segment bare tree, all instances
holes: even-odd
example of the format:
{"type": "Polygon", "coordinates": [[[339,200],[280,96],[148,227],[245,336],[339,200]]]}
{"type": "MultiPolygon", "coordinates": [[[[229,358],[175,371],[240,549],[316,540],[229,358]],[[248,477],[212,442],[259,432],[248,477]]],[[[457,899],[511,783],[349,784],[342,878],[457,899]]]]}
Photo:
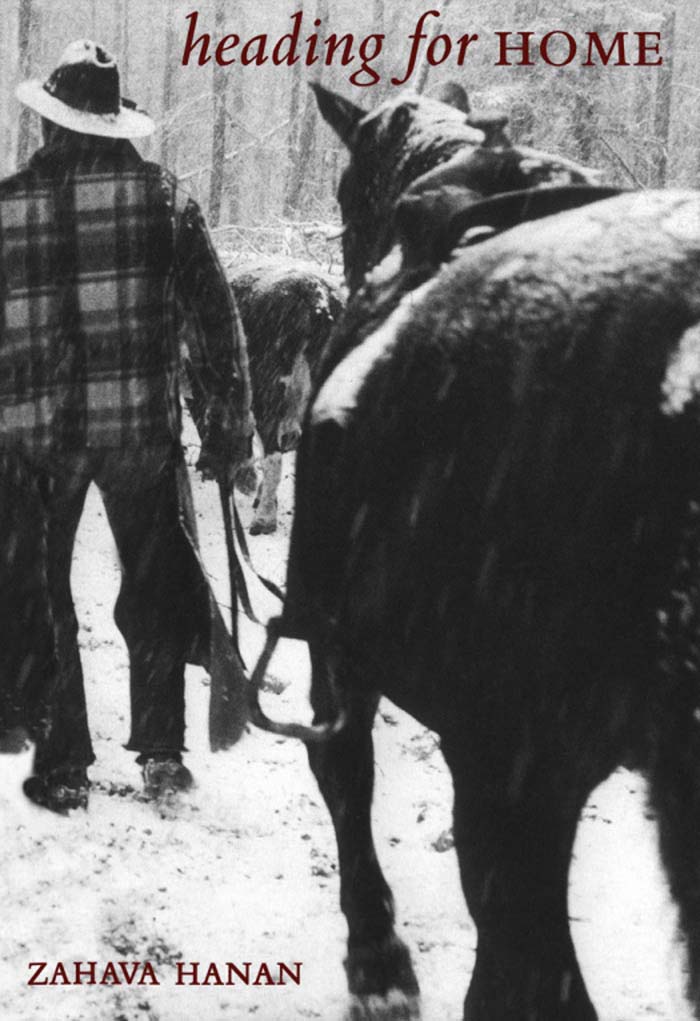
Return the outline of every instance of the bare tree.
{"type": "Polygon", "coordinates": [[[574,98],[573,113],[572,134],[577,146],[577,157],[585,164],[592,164],[594,160],[594,153],[596,137],[596,107],[594,99],[582,89],[578,89],[574,98]]]}
{"type": "MultiPolygon", "coordinates": [[[[301,101],[301,74],[298,67],[294,68],[290,93],[289,112],[289,124],[287,136],[287,158],[290,176],[295,173],[295,168],[298,161],[298,150],[300,138],[300,129],[299,116],[301,101]]],[[[285,215],[289,215],[292,211],[292,188],[288,187],[285,194],[285,215]]]]}
{"type": "MultiPolygon", "coordinates": [[[[287,163],[289,178],[290,183],[295,172],[298,159],[298,150],[300,138],[300,120],[302,77],[299,62],[291,67],[291,82],[289,100],[289,123],[287,131],[287,163]]],[[[288,184],[284,196],[284,216],[289,217],[295,214],[298,191],[288,184]]],[[[292,5],[296,8],[297,4],[295,0],[292,5]]]]}
{"type": "MultiPolygon", "coordinates": [[[[227,118],[226,101],[226,78],[224,73],[214,65],[212,72],[212,106],[213,116],[210,185],[209,190],[209,219],[213,226],[218,226],[220,220],[224,178],[227,118]]],[[[225,0],[216,0],[215,9],[215,32],[217,39],[224,35],[226,8],[225,0]]]]}
{"type": "Polygon", "coordinates": [[[669,8],[664,16],[662,28],[662,36],[666,44],[666,55],[664,64],[658,72],[656,95],[654,107],[654,136],[655,148],[652,162],[653,172],[653,184],[662,187],[666,182],[668,167],[668,152],[671,124],[671,114],[673,87],[673,71],[672,54],[674,46],[675,22],[675,8],[669,8]]]}
{"type": "MultiPolygon", "coordinates": [[[[240,149],[245,129],[245,113],[244,74],[240,65],[236,65],[229,70],[227,83],[228,107],[227,119],[229,126],[235,130],[235,141],[234,150],[240,149]]],[[[224,188],[227,210],[227,222],[235,223],[242,218],[242,190],[241,185],[247,162],[245,156],[235,150],[230,159],[226,159],[224,188]]],[[[243,16],[243,7],[237,10],[236,29],[242,36],[245,32],[245,22],[243,16]]]]}
{"type": "MultiPolygon", "coordinates": [[[[372,33],[386,34],[385,0],[373,0],[372,7],[372,33]]],[[[378,100],[385,96],[388,90],[388,85],[387,76],[382,73],[382,78],[372,90],[375,99],[378,100]]],[[[383,67],[383,54],[379,63],[380,74],[383,67]]]]}
{"type": "MultiPolygon", "coordinates": [[[[437,68],[427,64],[425,39],[421,47],[422,60],[410,81],[425,92],[438,81],[457,74],[471,93],[476,110],[494,108],[511,114],[511,135],[520,142],[571,155],[600,168],[613,178],[653,185],[695,184],[700,166],[700,0],[580,0],[562,5],[560,0],[500,0],[495,6],[487,0],[446,0],[428,5],[370,0],[363,6],[352,0],[284,0],[275,6],[256,0],[148,0],[4,0],[5,34],[0,90],[3,107],[3,172],[14,170],[16,153],[24,163],[38,141],[39,118],[14,106],[13,93],[17,81],[48,70],[69,40],[89,33],[113,47],[119,59],[125,93],[150,109],[164,127],[154,146],[145,139],[138,149],[180,172],[214,223],[245,222],[274,236],[279,216],[306,220],[334,213],[338,167],[346,161],[342,146],[317,115],[315,100],[306,83],[311,76],[367,108],[398,92],[389,81],[406,66],[409,33],[415,28],[417,11],[433,7],[442,13],[426,22],[432,40],[442,32],[454,39],[468,27],[481,30],[483,42],[471,48],[461,70],[452,56],[437,68]],[[583,57],[585,32],[598,28],[606,47],[624,26],[661,31],[664,66],[615,70],[615,60],[580,69],[580,59],[560,71],[538,59],[537,40],[555,25],[575,34],[583,57]],[[364,33],[384,34],[385,42],[373,65],[382,83],[363,89],[348,83],[350,69],[341,62],[339,49],[329,66],[324,63],[324,40],[332,31],[354,34],[354,68],[358,69],[358,44],[364,33]],[[530,30],[534,66],[520,66],[515,48],[510,69],[495,68],[492,31],[510,25],[513,33],[530,30]],[[303,10],[298,63],[273,67],[269,53],[283,21],[289,31],[289,15],[303,10]],[[199,10],[196,35],[209,34],[209,62],[198,67],[199,46],[187,69],[180,64],[191,10],[199,10]],[[268,35],[266,66],[241,65],[243,40],[263,31],[268,35]],[[217,40],[227,33],[238,33],[242,43],[230,53],[236,63],[220,68],[212,59],[217,40]],[[307,35],[318,31],[317,63],[307,67],[304,57],[307,35]]],[[[626,44],[630,66],[635,55],[631,30],[626,44]]]]}
{"type": "MultiPolygon", "coordinates": [[[[307,90],[297,141],[297,147],[294,160],[290,170],[289,181],[284,203],[286,215],[292,216],[298,213],[301,204],[302,194],[308,168],[311,166],[316,137],[317,115],[316,103],[312,94],[307,90]]],[[[324,24],[328,24],[328,0],[317,0],[315,16],[324,24]]],[[[316,80],[321,80],[323,72],[322,64],[316,80]]]]}
{"type": "Polygon", "coordinates": [[[416,86],[416,91],[420,93],[425,91],[430,70],[430,65],[427,59],[427,50],[430,43],[442,33],[451,2],[451,0],[443,0],[441,7],[441,16],[436,23],[430,41],[427,45],[420,68],[417,75],[416,86]]]}
{"type": "MultiPolygon", "coordinates": [[[[33,56],[38,48],[40,39],[40,26],[38,9],[34,0],[20,0],[19,13],[18,43],[19,55],[19,68],[21,77],[27,79],[33,70],[33,56]]],[[[23,106],[20,113],[19,122],[18,145],[17,159],[20,165],[26,162],[37,141],[36,117],[27,106],[23,106]]]]}
{"type": "Polygon", "coordinates": [[[129,24],[129,4],[128,0],[117,0],[115,7],[116,27],[116,44],[121,76],[123,81],[127,81],[129,73],[129,51],[130,47],[129,24]]]}
{"type": "Polygon", "coordinates": [[[174,129],[175,125],[170,120],[170,115],[175,106],[175,60],[176,36],[175,19],[170,15],[171,5],[168,0],[163,0],[163,14],[165,22],[165,45],[162,92],[163,126],[161,141],[161,162],[166,166],[175,166],[177,149],[177,136],[174,129]]]}

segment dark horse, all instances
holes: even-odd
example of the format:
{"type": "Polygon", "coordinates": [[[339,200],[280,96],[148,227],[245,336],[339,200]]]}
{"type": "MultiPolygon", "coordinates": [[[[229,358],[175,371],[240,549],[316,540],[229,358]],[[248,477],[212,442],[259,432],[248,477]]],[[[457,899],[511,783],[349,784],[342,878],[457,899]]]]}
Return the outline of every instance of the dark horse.
{"type": "Polygon", "coordinates": [[[337,284],[321,273],[303,264],[286,259],[240,268],[230,279],[246,335],[256,426],[263,448],[262,481],[257,493],[255,514],[250,528],[251,534],[273,533],[277,526],[277,490],[281,477],[282,453],[295,448],[299,441],[301,425],[319,363],[331,331],[344,306],[344,297],[337,284]]]}
{"type": "MultiPolygon", "coordinates": [[[[337,830],[342,905],[349,927],[347,971],[357,1017],[415,1017],[418,990],[408,951],[395,933],[392,897],[374,853],[370,817],[373,781],[372,723],[381,692],[438,733],[454,784],[454,835],[465,898],[478,931],[477,956],[463,1012],[468,1021],[593,1021],[596,1016],[576,959],[567,916],[568,871],[577,822],[590,791],[623,762],[648,770],[666,868],[688,942],[691,1002],[700,1010],[700,243],[700,196],[692,192],[630,193],[511,227],[458,252],[423,281],[390,278],[386,265],[361,279],[391,249],[395,200],[412,181],[462,148],[478,150],[481,138],[448,106],[420,98],[391,100],[369,114],[319,88],[321,111],[347,145],[351,159],[340,189],[348,276],[354,293],[326,358],[300,445],[287,600],[279,631],[308,640],[313,666],[312,698],[317,724],[330,719],[340,702],[348,721],[328,742],[310,745],[310,762],[337,830]]],[[[516,149],[507,156],[524,173],[544,158],[516,149]]],[[[517,174],[504,190],[524,187],[517,174]]]]}

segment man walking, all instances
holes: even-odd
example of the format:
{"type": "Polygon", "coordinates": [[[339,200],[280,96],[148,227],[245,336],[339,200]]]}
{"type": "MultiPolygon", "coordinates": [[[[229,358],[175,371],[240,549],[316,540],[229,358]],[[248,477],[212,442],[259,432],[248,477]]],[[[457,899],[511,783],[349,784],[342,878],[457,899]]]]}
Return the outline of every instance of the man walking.
{"type": "Polygon", "coordinates": [[[141,158],[129,139],[146,136],[155,128],[150,118],[121,96],[117,62],[95,42],[83,40],[71,44],[46,82],[30,81],[18,86],[17,97],[42,117],[44,143],[22,171],[0,183],[0,263],[3,316],[0,339],[0,488],[27,477],[41,509],[13,526],[34,536],[0,534],[0,614],[13,615],[14,593],[21,594],[27,625],[0,662],[5,690],[32,692],[29,712],[37,745],[34,771],[24,790],[35,802],[58,811],[87,805],[87,767],[93,762],[70,581],[73,545],[88,486],[97,483],[122,564],[122,583],[115,614],[130,657],[131,732],[127,748],[138,753],[149,795],[190,787],[193,777],[184,765],[184,666],[208,640],[209,594],[182,522],[189,497],[180,441],[178,311],[187,310],[198,328],[190,355],[207,398],[200,468],[208,475],[224,479],[248,452],[253,428],[245,344],[233,300],[196,203],[182,194],[169,173],[141,158]],[[31,616],[52,619],[55,653],[36,652],[30,625],[31,616]],[[27,596],[27,569],[16,549],[43,549],[44,572],[33,567],[34,591],[27,596]]]}

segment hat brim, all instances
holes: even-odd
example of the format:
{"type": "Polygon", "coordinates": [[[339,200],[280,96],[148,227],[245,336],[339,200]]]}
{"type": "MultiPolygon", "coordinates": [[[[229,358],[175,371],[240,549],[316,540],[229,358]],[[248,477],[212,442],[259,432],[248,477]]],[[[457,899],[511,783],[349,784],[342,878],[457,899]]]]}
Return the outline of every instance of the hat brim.
{"type": "Polygon", "coordinates": [[[39,80],[30,80],[19,84],[15,92],[17,99],[43,117],[64,128],[80,133],[111,138],[137,138],[149,136],[155,129],[155,123],[147,114],[123,106],[118,114],[98,114],[80,111],[62,102],[46,91],[39,80]]]}

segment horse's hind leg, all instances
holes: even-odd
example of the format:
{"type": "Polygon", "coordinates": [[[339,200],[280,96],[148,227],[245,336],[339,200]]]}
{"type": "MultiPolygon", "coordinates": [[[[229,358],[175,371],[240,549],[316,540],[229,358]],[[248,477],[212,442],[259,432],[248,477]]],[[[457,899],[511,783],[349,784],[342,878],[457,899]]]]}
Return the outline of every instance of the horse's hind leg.
{"type": "Polygon", "coordinates": [[[268,534],[274,533],[277,528],[277,516],[278,506],[277,495],[282,473],[282,454],[278,451],[269,454],[266,453],[262,463],[262,478],[255,503],[255,513],[250,528],[251,535],[268,534]]]}
{"type": "MultiPolygon", "coordinates": [[[[395,934],[393,897],[377,860],[371,830],[371,807],[374,777],[372,726],[378,702],[378,694],[354,691],[342,686],[348,717],[346,726],[327,742],[308,746],[309,761],[332,818],[338,846],[341,892],[341,907],[348,923],[348,952],[346,967],[350,992],[356,998],[352,1017],[408,1019],[418,1016],[418,987],[407,948],[395,934]]],[[[329,719],[334,709],[328,690],[325,659],[312,649],[313,676],[311,697],[316,722],[329,719]]]]}
{"type": "Polygon", "coordinates": [[[595,1021],[596,1015],[585,988],[576,957],[569,928],[567,902],[568,871],[578,817],[589,791],[574,774],[562,776],[563,765],[550,762],[531,767],[518,790],[505,769],[487,764],[487,757],[467,759],[462,747],[443,740],[443,750],[453,775],[455,792],[454,835],[462,882],[468,907],[478,931],[476,963],[465,1003],[464,1021],[595,1021]]]}
{"type": "MultiPolygon", "coordinates": [[[[685,939],[689,977],[687,992],[696,1016],[700,1018],[700,715],[698,707],[697,678],[689,677],[673,686],[669,685],[671,697],[666,706],[660,706],[656,716],[656,724],[660,731],[651,764],[650,777],[652,803],[658,815],[661,854],[673,896],[678,905],[680,925],[685,939]]],[[[685,666],[679,666],[679,678],[685,666]]]]}

